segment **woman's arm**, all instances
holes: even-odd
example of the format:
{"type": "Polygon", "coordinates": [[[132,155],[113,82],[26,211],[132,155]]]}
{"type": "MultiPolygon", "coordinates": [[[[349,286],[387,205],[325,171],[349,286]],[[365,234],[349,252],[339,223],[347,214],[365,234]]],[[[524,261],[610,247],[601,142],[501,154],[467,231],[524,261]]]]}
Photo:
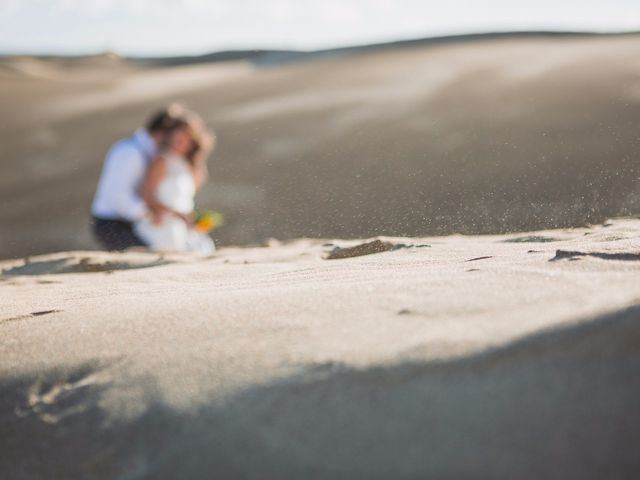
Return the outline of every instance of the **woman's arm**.
{"type": "Polygon", "coordinates": [[[158,155],[152,162],[148,170],[141,189],[141,196],[151,212],[154,223],[160,223],[161,220],[164,213],[168,212],[168,209],[161,203],[157,199],[156,192],[160,183],[166,174],[166,160],[162,157],[158,155]]]}
{"type": "Polygon", "coordinates": [[[195,187],[196,191],[200,190],[208,178],[208,171],[205,159],[206,158],[197,156],[194,160],[192,166],[192,171],[194,179],[195,187]]]}

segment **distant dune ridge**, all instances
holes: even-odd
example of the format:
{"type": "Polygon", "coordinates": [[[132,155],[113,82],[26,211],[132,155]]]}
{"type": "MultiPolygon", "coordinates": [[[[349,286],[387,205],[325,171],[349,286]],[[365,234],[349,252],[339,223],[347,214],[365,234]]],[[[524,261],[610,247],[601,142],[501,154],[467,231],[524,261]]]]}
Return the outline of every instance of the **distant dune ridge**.
{"type": "Polygon", "coordinates": [[[72,59],[3,57],[0,61],[0,258],[60,250],[95,248],[88,229],[89,207],[104,155],[112,142],[130,133],[154,107],[178,99],[198,110],[218,133],[219,147],[209,162],[213,180],[199,196],[200,205],[224,212],[228,224],[214,235],[219,244],[249,244],[269,238],[328,237],[370,237],[376,235],[428,235],[454,233],[490,233],[598,223],[610,216],[640,214],[640,135],[640,34],[604,35],[523,33],[436,39],[319,52],[225,52],[197,58],[125,59],[113,54],[72,59]]]}

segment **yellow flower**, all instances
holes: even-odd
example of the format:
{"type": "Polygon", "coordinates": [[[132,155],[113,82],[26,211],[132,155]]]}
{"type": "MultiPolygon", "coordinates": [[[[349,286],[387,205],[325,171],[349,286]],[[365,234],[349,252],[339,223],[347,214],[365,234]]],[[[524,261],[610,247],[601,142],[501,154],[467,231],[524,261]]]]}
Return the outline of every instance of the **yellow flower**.
{"type": "Polygon", "coordinates": [[[220,226],[223,225],[224,221],[222,214],[217,212],[207,211],[203,211],[198,214],[194,227],[199,231],[203,233],[207,233],[220,226]]]}

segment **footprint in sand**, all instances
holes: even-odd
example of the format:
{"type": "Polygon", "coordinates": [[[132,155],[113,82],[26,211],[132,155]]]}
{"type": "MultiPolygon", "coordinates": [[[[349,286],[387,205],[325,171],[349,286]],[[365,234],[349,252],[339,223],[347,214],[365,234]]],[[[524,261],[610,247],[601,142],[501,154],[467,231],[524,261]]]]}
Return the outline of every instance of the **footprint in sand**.
{"type": "Polygon", "coordinates": [[[35,317],[47,315],[62,312],[62,310],[53,309],[51,310],[36,311],[28,314],[11,317],[3,319],[0,319],[0,325],[17,321],[24,320],[35,317]]]}
{"type": "Polygon", "coordinates": [[[589,252],[573,251],[557,250],[555,256],[548,261],[552,262],[566,259],[570,261],[578,260],[581,257],[592,257],[607,260],[632,261],[640,261],[640,253],[622,252],[613,253],[605,252],[589,252]]]}
{"type": "Polygon", "coordinates": [[[85,370],[79,373],[48,382],[40,380],[29,387],[24,405],[16,409],[16,414],[20,417],[35,415],[42,421],[49,424],[55,424],[68,417],[82,413],[95,405],[89,393],[95,393],[95,388],[104,385],[107,381],[107,377],[98,371],[85,370]]]}
{"type": "Polygon", "coordinates": [[[150,261],[139,262],[125,261],[127,262],[110,261],[97,261],[89,257],[76,258],[71,256],[54,259],[34,260],[26,257],[23,264],[2,271],[2,276],[31,276],[72,273],[94,273],[98,272],[111,273],[117,270],[126,270],[148,268],[169,264],[173,262],[165,260],[162,256],[150,261]]]}
{"type": "MultiPolygon", "coordinates": [[[[425,244],[417,245],[397,244],[378,240],[373,241],[351,247],[342,248],[335,246],[325,259],[329,260],[350,258],[402,249],[417,248],[430,248],[430,245],[425,244]]],[[[331,246],[334,244],[325,244],[325,246],[331,246]]]]}
{"type": "Polygon", "coordinates": [[[493,258],[493,256],[483,256],[474,258],[466,260],[465,259],[465,263],[478,261],[482,260],[489,259],[493,258]]]}
{"type": "Polygon", "coordinates": [[[529,236],[517,237],[504,240],[500,241],[503,243],[545,243],[561,241],[562,240],[550,237],[531,235],[529,236]]]}

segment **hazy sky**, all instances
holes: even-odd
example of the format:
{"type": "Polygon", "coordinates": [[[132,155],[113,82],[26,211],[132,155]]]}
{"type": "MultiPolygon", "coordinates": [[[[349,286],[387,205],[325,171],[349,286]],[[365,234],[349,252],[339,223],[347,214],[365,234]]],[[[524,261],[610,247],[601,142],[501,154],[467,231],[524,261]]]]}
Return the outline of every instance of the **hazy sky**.
{"type": "Polygon", "coordinates": [[[113,50],[121,53],[160,55],[184,53],[202,53],[215,50],[241,48],[288,48],[311,49],[455,33],[534,29],[610,31],[640,30],[640,0],[329,0],[0,0],[0,53],[81,53],[113,50]]]}

